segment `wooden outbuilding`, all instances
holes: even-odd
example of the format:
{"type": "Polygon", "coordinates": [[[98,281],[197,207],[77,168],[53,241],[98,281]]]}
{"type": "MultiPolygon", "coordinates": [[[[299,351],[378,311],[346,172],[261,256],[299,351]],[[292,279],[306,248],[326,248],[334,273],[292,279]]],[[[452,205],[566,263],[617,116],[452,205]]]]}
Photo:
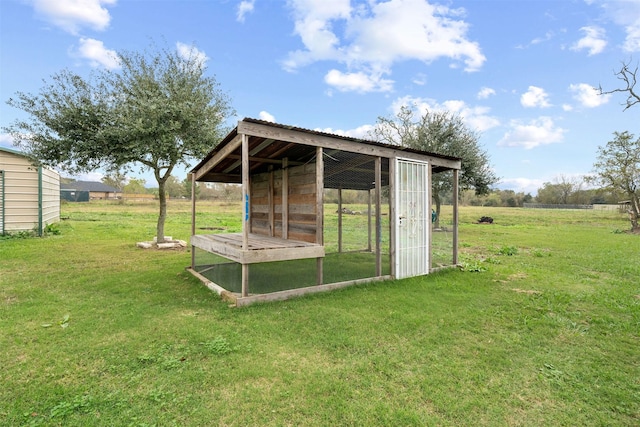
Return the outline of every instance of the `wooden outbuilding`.
{"type": "Polygon", "coordinates": [[[197,234],[198,230],[212,227],[197,227],[197,201],[193,196],[192,233],[192,262],[189,270],[210,288],[239,305],[324,291],[366,282],[423,275],[441,267],[457,265],[457,225],[458,175],[461,165],[460,159],[406,148],[252,119],[245,118],[190,172],[194,197],[196,182],[236,183],[242,186],[242,229],[241,233],[197,234]],[[432,258],[433,239],[431,187],[433,174],[448,173],[451,191],[451,210],[450,227],[447,231],[446,261],[434,265],[432,258]],[[345,190],[365,191],[369,198],[367,213],[360,218],[344,218],[341,194],[345,190]],[[352,234],[363,233],[366,248],[353,255],[343,248],[343,231],[346,222],[355,220],[352,234]],[[325,219],[325,194],[331,188],[338,193],[337,220],[331,214],[331,227],[325,219]],[[371,261],[369,270],[357,271],[371,261]],[[231,284],[217,283],[226,280],[231,284]]]}
{"type": "Polygon", "coordinates": [[[0,147],[0,234],[24,231],[35,231],[38,235],[42,235],[46,225],[60,221],[60,178],[58,173],[38,165],[34,165],[31,159],[24,154],[4,147],[0,147]]]}

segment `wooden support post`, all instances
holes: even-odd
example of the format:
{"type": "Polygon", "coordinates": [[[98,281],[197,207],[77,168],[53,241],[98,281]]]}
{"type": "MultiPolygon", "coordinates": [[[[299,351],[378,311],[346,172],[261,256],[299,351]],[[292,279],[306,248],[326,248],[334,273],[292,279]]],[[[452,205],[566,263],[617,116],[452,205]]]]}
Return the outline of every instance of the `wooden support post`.
{"type": "MultiPolygon", "coordinates": [[[[250,211],[249,166],[249,139],[246,134],[242,134],[242,183],[243,205],[243,215],[242,230],[243,234],[242,249],[244,251],[248,250],[250,222],[250,211]]],[[[249,292],[249,266],[246,264],[242,264],[242,297],[248,296],[249,292]]]]}
{"type": "Polygon", "coordinates": [[[368,252],[372,252],[372,190],[368,190],[368,240],[367,248],[368,252]]]}
{"type": "Polygon", "coordinates": [[[241,277],[242,277],[241,292],[242,297],[246,297],[249,296],[249,264],[242,264],[242,268],[241,277]]]}
{"type": "MultiPolygon", "coordinates": [[[[191,172],[190,176],[192,181],[191,190],[191,206],[192,210],[191,215],[191,236],[195,235],[196,226],[195,221],[196,223],[196,183],[195,174],[191,172]]],[[[192,244],[191,249],[191,268],[195,270],[195,248],[192,244]]]]}
{"type": "Polygon", "coordinates": [[[282,232],[282,239],[288,239],[288,194],[289,190],[288,181],[288,158],[283,158],[282,163],[282,198],[281,196],[282,204],[281,210],[282,232]]]}
{"type": "Polygon", "coordinates": [[[459,211],[458,213],[459,205],[459,172],[456,168],[453,171],[453,265],[458,265],[458,233],[459,211]]]}
{"type": "MultiPolygon", "coordinates": [[[[323,151],[322,147],[317,147],[316,150],[316,243],[322,245],[324,244],[323,234],[324,216],[324,166],[323,151]]],[[[317,270],[317,279],[316,281],[318,285],[323,285],[323,257],[316,258],[317,270]]]]}
{"type": "Polygon", "coordinates": [[[268,194],[267,196],[268,200],[268,214],[269,232],[269,236],[272,237],[275,235],[275,217],[274,194],[274,178],[273,165],[269,165],[269,171],[268,194]]]}
{"type": "Polygon", "coordinates": [[[342,254],[342,220],[343,222],[342,213],[342,190],[340,187],[338,190],[338,252],[342,254]]]}
{"type": "Polygon", "coordinates": [[[381,166],[382,160],[380,156],[375,159],[375,184],[376,192],[375,196],[376,214],[376,277],[382,276],[382,268],[381,261],[382,263],[381,250],[381,229],[382,225],[381,216],[381,208],[382,190],[381,192],[382,178],[381,166]]]}
{"type": "Polygon", "coordinates": [[[432,198],[433,191],[432,186],[433,164],[428,162],[427,167],[427,191],[428,211],[424,213],[429,217],[427,224],[429,224],[427,228],[428,232],[427,237],[427,247],[428,269],[429,273],[431,271],[433,263],[432,259],[433,251],[432,239],[434,227],[431,218],[432,205],[433,207],[432,198]]]}

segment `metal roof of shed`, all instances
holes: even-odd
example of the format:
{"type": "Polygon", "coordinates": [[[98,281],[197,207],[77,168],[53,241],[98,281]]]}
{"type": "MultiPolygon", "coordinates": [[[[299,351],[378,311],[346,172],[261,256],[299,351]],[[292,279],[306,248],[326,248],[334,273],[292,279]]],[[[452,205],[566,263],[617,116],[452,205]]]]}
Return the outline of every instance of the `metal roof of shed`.
{"type": "Polygon", "coordinates": [[[301,165],[315,161],[316,146],[323,147],[325,180],[325,188],[371,189],[374,181],[373,166],[376,157],[383,157],[382,172],[383,185],[388,184],[389,158],[399,157],[430,161],[435,172],[460,168],[460,159],[455,157],[426,152],[409,148],[279,124],[250,118],[245,118],[197,165],[192,169],[197,181],[214,182],[240,183],[242,170],[241,152],[241,134],[249,136],[250,175],[264,173],[271,169],[281,169],[282,160],[286,158],[289,166],[301,165]]]}

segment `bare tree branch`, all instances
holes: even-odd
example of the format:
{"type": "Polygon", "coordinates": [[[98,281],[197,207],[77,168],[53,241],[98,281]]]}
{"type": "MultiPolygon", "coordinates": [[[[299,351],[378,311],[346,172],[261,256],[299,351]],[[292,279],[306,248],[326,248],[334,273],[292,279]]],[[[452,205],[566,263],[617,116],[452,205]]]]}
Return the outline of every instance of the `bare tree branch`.
{"type": "Polygon", "coordinates": [[[599,94],[601,95],[617,93],[627,93],[627,98],[625,106],[624,111],[636,104],[640,103],[640,93],[638,93],[636,87],[638,73],[638,64],[633,69],[631,65],[631,59],[627,62],[622,62],[622,66],[620,70],[614,74],[619,78],[617,79],[622,81],[626,87],[624,87],[608,91],[604,91],[600,85],[599,88],[599,94]]]}

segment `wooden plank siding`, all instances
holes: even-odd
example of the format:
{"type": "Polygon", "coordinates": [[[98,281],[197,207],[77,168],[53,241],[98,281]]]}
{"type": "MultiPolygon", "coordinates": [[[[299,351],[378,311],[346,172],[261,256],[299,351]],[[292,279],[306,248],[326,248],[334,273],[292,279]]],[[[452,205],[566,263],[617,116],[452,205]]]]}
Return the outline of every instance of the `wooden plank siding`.
{"type": "Polygon", "coordinates": [[[288,233],[286,238],[293,240],[315,243],[317,239],[317,220],[318,216],[316,182],[316,166],[314,162],[306,165],[297,166],[252,176],[250,187],[251,201],[251,232],[255,234],[284,238],[283,233],[283,173],[287,173],[287,200],[288,208],[285,216],[288,233]]]}

